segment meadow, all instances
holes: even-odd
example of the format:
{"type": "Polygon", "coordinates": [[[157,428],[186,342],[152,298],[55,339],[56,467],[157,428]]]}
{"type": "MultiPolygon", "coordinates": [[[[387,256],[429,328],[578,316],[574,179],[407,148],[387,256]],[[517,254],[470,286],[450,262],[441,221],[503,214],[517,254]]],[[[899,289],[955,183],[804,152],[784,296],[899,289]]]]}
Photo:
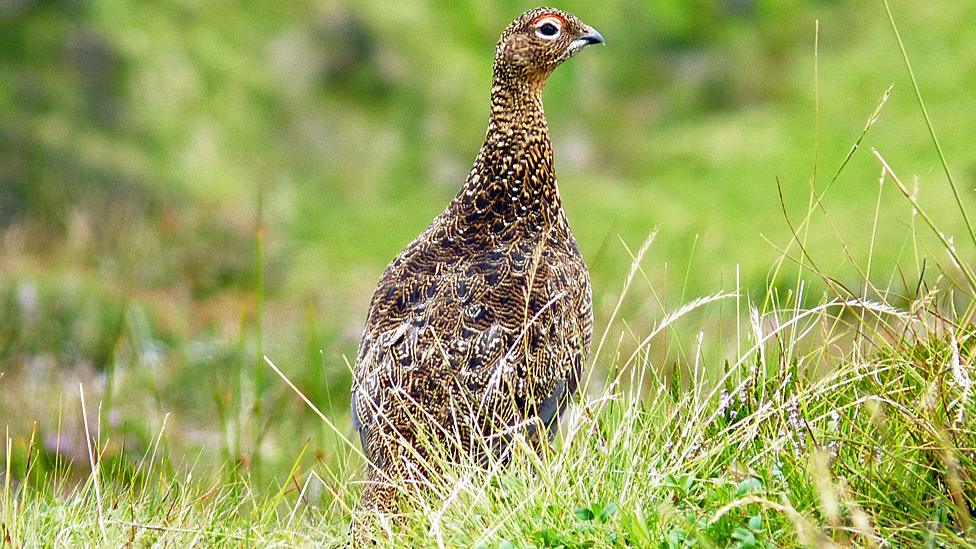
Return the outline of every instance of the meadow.
{"type": "MultiPolygon", "coordinates": [[[[390,546],[537,547],[976,546],[976,331],[973,327],[976,261],[976,148],[976,31],[971,1],[780,1],[561,3],[604,34],[608,47],[589,49],[556,72],[545,94],[564,203],[593,275],[596,334],[586,382],[548,454],[522,448],[511,466],[460,464],[425,498],[409,498],[404,523],[378,535],[390,546]]],[[[501,29],[528,5],[518,2],[343,2],[139,3],[126,0],[40,3],[27,0],[0,5],[0,428],[0,545],[341,545],[364,467],[348,414],[350,370],[371,290],[385,264],[451,200],[484,136],[492,48],[501,29]]]]}

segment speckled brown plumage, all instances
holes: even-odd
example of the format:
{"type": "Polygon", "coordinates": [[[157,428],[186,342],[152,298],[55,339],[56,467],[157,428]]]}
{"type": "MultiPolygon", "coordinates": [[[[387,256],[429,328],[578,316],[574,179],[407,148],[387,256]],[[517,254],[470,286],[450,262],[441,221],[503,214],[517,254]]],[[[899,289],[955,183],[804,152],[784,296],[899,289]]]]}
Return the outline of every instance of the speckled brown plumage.
{"type": "Polygon", "coordinates": [[[586,45],[604,41],[599,33],[570,14],[548,7],[525,12],[506,29],[498,43],[494,63],[490,118],[485,141],[464,184],[452,202],[386,269],[373,296],[355,366],[352,400],[353,421],[371,465],[360,505],[361,512],[394,512],[398,483],[420,482],[435,472],[428,463],[433,452],[449,459],[503,457],[509,442],[518,432],[551,434],[576,387],[589,349],[592,331],[591,291],[587,269],[564,213],[556,182],[552,149],[542,102],[542,89],[551,71],[586,45]]]}

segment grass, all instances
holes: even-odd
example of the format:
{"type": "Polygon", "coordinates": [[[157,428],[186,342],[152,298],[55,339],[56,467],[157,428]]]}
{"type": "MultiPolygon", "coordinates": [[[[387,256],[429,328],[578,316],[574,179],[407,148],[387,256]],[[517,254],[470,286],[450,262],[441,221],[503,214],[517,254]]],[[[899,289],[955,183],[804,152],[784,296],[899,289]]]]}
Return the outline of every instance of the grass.
{"type": "MultiPolygon", "coordinates": [[[[976,396],[973,389],[976,330],[955,320],[972,314],[972,295],[962,271],[947,267],[932,285],[922,278],[897,291],[870,287],[872,296],[824,294],[812,308],[802,282],[785,296],[774,288],[754,301],[742,288],[694,299],[667,310],[643,270],[654,236],[636,254],[617,304],[659,302],[664,314],[642,329],[640,315],[623,317],[619,305],[597,341],[592,364],[610,364],[607,378],[591,374],[564,424],[555,450],[538,455],[521,439],[513,465],[456,466],[423,497],[408,492],[403,522],[377,534],[383,546],[590,547],[976,546],[972,514],[976,506],[976,396]]],[[[336,545],[344,542],[347,521],[359,487],[351,480],[362,474],[357,447],[335,415],[319,415],[336,442],[327,450],[339,455],[305,459],[308,442],[296,456],[284,482],[267,484],[231,463],[218,475],[199,470],[192,457],[177,466],[169,458],[167,422],[140,448],[112,448],[79,390],[90,474],[71,480],[67,464],[52,459],[33,435],[17,457],[13,439],[7,437],[3,495],[0,501],[0,539],[15,547],[46,543],[62,545],[336,545]]],[[[299,396],[301,391],[269,359],[268,363],[299,396]]]]}
{"type": "MultiPolygon", "coordinates": [[[[696,346],[678,356],[673,376],[658,375],[652,346],[640,345],[606,381],[593,379],[565,423],[555,451],[536,456],[523,440],[513,466],[456,467],[425,497],[411,499],[390,546],[578,547],[805,546],[974,546],[971,512],[976,504],[976,398],[972,386],[976,331],[945,320],[946,300],[933,290],[902,310],[881,302],[831,299],[812,309],[778,306],[761,314],[751,306],[751,327],[739,335],[745,350],[734,361],[713,363],[702,358],[711,354],[696,346]]],[[[243,545],[341,544],[357,487],[345,479],[358,474],[359,466],[304,465],[300,453],[286,482],[269,488],[239,476],[215,478],[167,463],[163,428],[133,470],[115,470],[97,458],[111,442],[95,439],[91,474],[77,487],[56,472],[37,474],[39,456],[32,440],[25,460],[14,465],[8,438],[0,533],[13,547],[48,542],[70,545],[170,544],[243,545]],[[37,479],[10,487],[12,478],[37,479]]],[[[737,296],[724,295],[689,303],[664,319],[652,330],[664,334],[690,315],[737,296]]],[[[621,357],[621,345],[606,345],[604,356],[621,357]]],[[[352,443],[337,446],[354,463],[352,443]]],[[[710,345],[703,335],[696,344],[710,345]]]]}
{"type": "MultiPolygon", "coordinates": [[[[816,119],[761,104],[698,120],[659,119],[660,134],[673,144],[665,154],[640,138],[605,153],[620,162],[622,174],[594,167],[595,180],[562,182],[596,277],[599,330],[585,386],[563,423],[553,451],[536,456],[521,440],[511,467],[459,465],[424,495],[408,494],[402,522],[376,533],[383,546],[545,547],[976,546],[976,416],[973,251],[967,207],[971,198],[949,168],[949,158],[969,159],[959,141],[939,140],[935,122],[965,123],[971,111],[948,117],[946,100],[928,104],[888,4],[883,4],[923,123],[906,123],[904,93],[892,100],[884,86],[850,94],[867,123],[850,124],[850,110],[837,107],[862,67],[879,59],[825,54],[819,33],[813,67],[814,89],[795,92],[816,110],[816,119]],[[919,145],[900,143],[909,127],[928,137],[945,175],[909,179],[919,145]],[[713,229],[696,233],[687,218],[716,218],[727,246],[717,246],[713,229]],[[637,230],[646,231],[648,210],[662,227],[637,249],[627,246],[637,230]],[[726,215],[709,200],[741,205],[748,215],[726,215]],[[702,192],[694,183],[719,181],[726,172],[732,180],[702,192]],[[813,168],[795,158],[794,150],[812,151],[813,168]],[[649,190],[631,182],[649,178],[665,182],[649,190]],[[754,149],[728,145],[742,132],[754,149]],[[787,220],[768,235],[771,216],[787,220]],[[769,174],[786,173],[778,185],[769,174]]],[[[0,266],[0,412],[7,422],[0,468],[0,545],[335,545],[342,544],[364,466],[347,417],[348,364],[341,359],[351,297],[368,291],[372,278],[347,265],[378,260],[400,244],[384,228],[392,214],[425,220],[431,188],[401,188],[339,162],[327,171],[333,178],[382,187],[401,210],[373,202],[352,183],[329,209],[306,200],[286,242],[275,211],[290,191],[261,186],[251,216],[224,210],[188,215],[165,196],[109,226],[78,210],[65,220],[70,238],[39,256],[31,222],[6,229],[0,266]],[[297,251],[321,234],[322,217],[348,219],[325,238],[328,250],[297,251]],[[346,231],[365,226],[387,236],[362,247],[346,231]],[[315,285],[342,289],[342,297],[323,301],[302,298],[315,285]]],[[[399,100],[388,100],[362,129],[336,113],[336,126],[373,137],[383,132],[399,100]]],[[[427,168],[393,150],[377,154],[374,169],[420,173],[427,168]]],[[[242,76],[250,71],[202,29],[194,37],[242,76]]],[[[459,102],[452,93],[408,77],[410,94],[459,102]]],[[[556,81],[553,120],[569,119],[561,98],[567,82],[556,81]]],[[[624,116],[610,125],[629,137],[647,129],[624,116]]],[[[237,164],[210,185],[229,185],[248,164],[237,164]]],[[[460,47],[444,57],[463,65],[467,53],[460,47]]],[[[877,41],[877,24],[852,40],[877,41]]],[[[920,8],[922,21],[951,19],[920,8]]],[[[246,85],[266,91],[258,75],[246,85]]],[[[199,173],[186,181],[208,184],[199,173]]],[[[581,117],[597,108],[584,104],[581,117]]]]}

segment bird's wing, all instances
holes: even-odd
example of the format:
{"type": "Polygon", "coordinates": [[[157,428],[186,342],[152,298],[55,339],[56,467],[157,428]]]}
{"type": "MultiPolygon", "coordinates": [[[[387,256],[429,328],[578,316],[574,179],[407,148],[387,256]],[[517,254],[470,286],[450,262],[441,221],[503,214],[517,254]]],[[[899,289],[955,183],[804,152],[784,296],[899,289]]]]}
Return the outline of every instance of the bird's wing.
{"type": "Polygon", "coordinates": [[[410,367],[417,358],[419,328],[411,323],[403,322],[391,330],[366,332],[360,345],[353,383],[351,399],[352,426],[359,431],[362,443],[365,436],[364,427],[371,424],[379,410],[381,394],[380,390],[390,377],[398,377],[404,367],[410,367]]]}
{"type": "MultiPolygon", "coordinates": [[[[566,406],[567,396],[574,392],[582,359],[580,344],[567,345],[567,335],[580,329],[553,321],[552,312],[563,318],[575,305],[565,293],[565,277],[543,276],[552,286],[534,283],[539,294],[526,295],[525,287],[534,285],[527,248],[520,261],[506,262],[501,254],[487,251],[477,260],[460,263],[456,257],[439,256],[445,249],[430,243],[413,245],[389,266],[376,289],[359,351],[352,394],[353,422],[363,442],[369,442],[368,429],[372,428],[383,406],[389,406],[392,386],[409,387],[410,398],[426,407],[425,412],[445,406],[446,395],[457,391],[482,410],[510,404],[514,395],[517,409],[531,410],[550,430],[566,406]],[[548,364],[554,367],[527,373],[528,364],[548,364]],[[567,348],[576,347],[575,355],[567,348]]],[[[543,260],[541,269],[549,269],[543,260]]]]}

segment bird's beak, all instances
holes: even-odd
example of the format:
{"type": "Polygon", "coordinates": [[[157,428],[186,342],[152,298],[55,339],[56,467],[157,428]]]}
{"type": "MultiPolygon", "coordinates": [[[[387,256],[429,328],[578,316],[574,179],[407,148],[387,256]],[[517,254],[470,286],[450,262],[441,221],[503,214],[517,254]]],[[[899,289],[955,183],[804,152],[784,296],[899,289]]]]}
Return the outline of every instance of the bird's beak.
{"type": "Polygon", "coordinates": [[[604,38],[600,32],[591,27],[586,27],[585,33],[572,42],[573,49],[581,49],[586,46],[596,44],[605,44],[604,38]]]}

